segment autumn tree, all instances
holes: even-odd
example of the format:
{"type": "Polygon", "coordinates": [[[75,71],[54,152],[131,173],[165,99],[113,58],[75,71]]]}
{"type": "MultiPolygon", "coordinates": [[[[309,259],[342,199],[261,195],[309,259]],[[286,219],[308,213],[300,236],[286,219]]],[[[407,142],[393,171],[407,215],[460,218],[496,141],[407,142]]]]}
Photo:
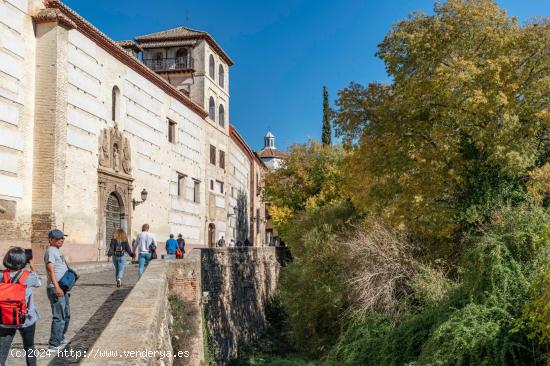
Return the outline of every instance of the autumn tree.
{"type": "Polygon", "coordinates": [[[550,125],[550,68],[550,23],[548,18],[520,26],[492,1],[450,0],[444,3],[437,3],[432,16],[416,13],[395,25],[379,46],[378,55],[384,62],[393,82],[387,85],[373,84],[366,87],[353,83],[340,92],[337,102],[338,112],[334,120],[336,131],[353,150],[347,160],[345,189],[358,207],[397,226],[405,227],[416,236],[428,240],[452,238],[461,227],[482,222],[501,201],[514,201],[524,190],[522,182],[528,179],[528,172],[544,162],[541,156],[547,154],[550,125]]]}
{"type": "Polygon", "coordinates": [[[290,147],[288,156],[282,167],[266,175],[265,182],[265,199],[270,202],[270,212],[275,223],[280,229],[292,219],[296,213],[311,207],[319,207],[337,202],[343,198],[341,187],[343,176],[341,165],[344,155],[343,149],[338,146],[323,145],[313,140],[305,144],[297,144],[290,147]]]}

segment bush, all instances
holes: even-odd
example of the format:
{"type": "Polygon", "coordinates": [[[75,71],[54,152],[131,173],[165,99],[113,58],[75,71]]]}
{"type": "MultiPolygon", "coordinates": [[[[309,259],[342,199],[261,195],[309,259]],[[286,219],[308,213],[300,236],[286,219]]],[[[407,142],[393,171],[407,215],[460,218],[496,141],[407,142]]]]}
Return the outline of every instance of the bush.
{"type": "Polygon", "coordinates": [[[289,335],[291,342],[300,350],[311,357],[318,357],[325,353],[336,343],[342,330],[344,317],[348,304],[348,300],[344,280],[344,273],[347,269],[346,251],[339,239],[349,228],[355,212],[352,206],[344,202],[337,205],[311,209],[300,215],[293,221],[286,236],[286,241],[293,255],[293,262],[282,270],[280,284],[280,298],[288,315],[289,335]]]}

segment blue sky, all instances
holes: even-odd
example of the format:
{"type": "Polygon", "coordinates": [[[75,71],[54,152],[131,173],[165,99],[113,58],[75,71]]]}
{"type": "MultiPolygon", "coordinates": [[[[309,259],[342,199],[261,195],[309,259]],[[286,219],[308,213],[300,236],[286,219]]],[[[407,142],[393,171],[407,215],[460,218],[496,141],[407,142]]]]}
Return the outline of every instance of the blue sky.
{"type": "MultiPolygon", "coordinates": [[[[94,1],[64,0],[67,4],[114,40],[130,39],[136,36],[176,27],[182,25],[209,32],[236,63],[230,70],[230,119],[253,149],[261,149],[264,135],[269,127],[276,136],[277,148],[286,149],[290,144],[304,142],[309,138],[320,139],[322,114],[322,86],[327,85],[332,103],[338,91],[353,81],[365,84],[372,81],[388,81],[383,63],[374,56],[378,45],[393,23],[405,18],[411,11],[418,10],[431,13],[434,1],[422,0],[278,0],[274,1],[244,0],[154,0],[98,0],[94,1]]],[[[523,22],[533,16],[550,16],[550,0],[499,0],[499,4],[523,22]]]]}

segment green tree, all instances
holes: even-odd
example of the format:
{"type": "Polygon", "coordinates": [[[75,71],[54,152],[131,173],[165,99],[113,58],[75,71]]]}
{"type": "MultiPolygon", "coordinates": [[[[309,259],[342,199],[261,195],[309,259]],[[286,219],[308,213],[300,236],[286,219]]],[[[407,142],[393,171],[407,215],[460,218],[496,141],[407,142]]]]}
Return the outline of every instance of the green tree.
{"type": "Polygon", "coordinates": [[[326,86],[323,86],[323,112],[322,135],[322,143],[325,145],[331,145],[331,138],[332,136],[330,120],[331,120],[331,111],[329,106],[328,97],[328,91],[326,86]]]}

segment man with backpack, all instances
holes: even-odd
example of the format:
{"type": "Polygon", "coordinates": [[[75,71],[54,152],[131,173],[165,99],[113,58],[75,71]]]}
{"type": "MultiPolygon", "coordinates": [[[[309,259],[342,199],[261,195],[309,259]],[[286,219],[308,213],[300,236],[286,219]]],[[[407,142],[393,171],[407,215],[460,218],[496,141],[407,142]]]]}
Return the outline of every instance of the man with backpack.
{"type": "Polygon", "coordinates": [[[53,229],[48,234],[49,246],[44,255],[44,262],[46,266],[47,274],[47,294],[52,310],[52,318],[51,333],[47,349],[60,351],[67,346],[68,342],[64,337],[68,329],[70,320],[70,314],[69,291],[65,292],[58,283],[68,270],[68,267],[64,257],[60,250],[64,243],[65,235],[60,229],[53,229]]]}

